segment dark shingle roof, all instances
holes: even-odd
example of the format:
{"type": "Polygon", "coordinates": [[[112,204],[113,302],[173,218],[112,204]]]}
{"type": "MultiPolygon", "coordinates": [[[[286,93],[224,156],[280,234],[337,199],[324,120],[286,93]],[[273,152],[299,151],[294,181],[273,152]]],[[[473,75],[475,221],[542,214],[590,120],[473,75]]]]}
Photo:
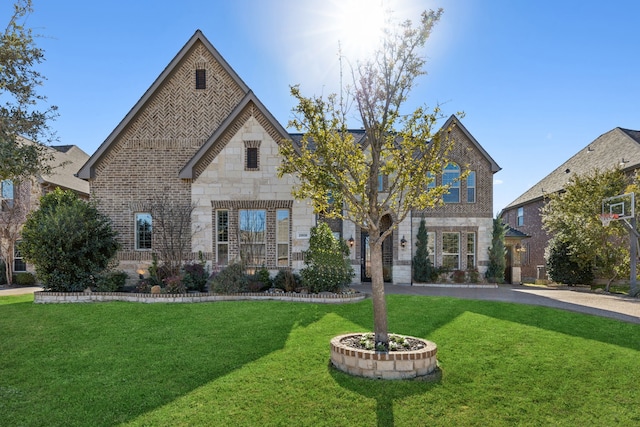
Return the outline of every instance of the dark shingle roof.
{"type": "Polygon", "coordinates": [[[513,228],[509,226],[507,226],[505,233],[505,237],[526,238],[532,237],[531,236],[527,234],[513,228]]]}
{"type": "MultiPolygon", "coordinates": [[[[365,138],[365,131],[361,129],[353,130],[349,129],[346,131],[353,135],[354,141],[357,144],[362,144],[365,138]]],[[[289,136],[293,142],[299,147],[301,147],[302,138],[304,134],[300,133],[289,133],[289,136]]],[[[309,144],[311,149],[315,148],[314,144],[312,139],[309,144]]]]}
{"type": "Polygon", "coordinates": [[[541,198],[546,195],[562,190],[571,176],[575,174],[582,175],[591,173],[596,169],[602,171],[618,167],[628,170],[633,170],[640,167],[640,131],[629,130],[618,127],[600,136],[558,167],[536,184],[530,188],[508,205],[505,209],[516,207],[541,198]]]}

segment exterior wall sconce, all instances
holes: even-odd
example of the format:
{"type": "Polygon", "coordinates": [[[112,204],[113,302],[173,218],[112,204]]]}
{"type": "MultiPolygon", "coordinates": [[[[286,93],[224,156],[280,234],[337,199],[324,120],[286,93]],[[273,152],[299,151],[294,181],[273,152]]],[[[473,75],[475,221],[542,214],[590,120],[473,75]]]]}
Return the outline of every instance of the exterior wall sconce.
{"type": "Polygon", "coordinates": [[[355,243],[355,241],[353,237],[352,236],[348,239],[348,243],[349,247],[353,247],[355,243]]]}
{"type": "Polygon", "coordinates": [[[137,272],[140,280],[144,279],[144,274],[145,270],[141,269],[138,269],[137,272]]]}
{"type": "Polygon", "coordinates": [[[621,160],[621,162],[619,164],[620,167],[625,167],[626,163],[629,163],[629,160],[625,160],[624,157],[621,160]]]}
{"type": "Polygon", "coordinates": [[[521,244],[516,244],[515,248],[516,252],[520,252],[521,253],[526,252],[526,248],[525,247],[520,245],[521,244]]]}
{"type": "Polygon", "coordinates": [[[407,241],[404,236],[404,234],[402,238],[400,241],[401,247],[404,248],[406,247],[407,241]]]}

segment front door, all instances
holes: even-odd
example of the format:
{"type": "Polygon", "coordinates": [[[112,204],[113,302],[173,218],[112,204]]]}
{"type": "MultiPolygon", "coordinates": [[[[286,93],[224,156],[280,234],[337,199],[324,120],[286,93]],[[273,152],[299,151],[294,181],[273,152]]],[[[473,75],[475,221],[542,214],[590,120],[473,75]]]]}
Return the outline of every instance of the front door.
{"type": "MultiPolygon", "coordinates": [[[[363,231],[361,234],[361,282],[371,282],[371,260],[369,242],[369,234],[363,231]]],[[[392,246],[392,238],[390,235],[382,244],[382,250],[383,276],[385,282],[391,282],[392,278],[391,274],[393,261],[392,246]]]]}

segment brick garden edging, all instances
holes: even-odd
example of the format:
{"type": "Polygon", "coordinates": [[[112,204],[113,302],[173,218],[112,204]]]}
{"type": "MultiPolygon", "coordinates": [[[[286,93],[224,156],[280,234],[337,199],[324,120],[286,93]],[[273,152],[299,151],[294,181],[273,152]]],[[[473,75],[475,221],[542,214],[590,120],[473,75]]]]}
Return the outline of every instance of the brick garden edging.
{"type": "Polygon", "coordinates": [[[347,294],[332,294],[328,293],[318,294],[278,293],[246,293],[228,294],[206,293],[166,294],[133,293],[113,292],[56,292],[40,291],[34,293],[34,303],[75,303],[120,301],[146,303],[190,303],[224,301],[261,300],[274,300],[294,302],[301,302],[335,304],[356,302],[367,298],[366,294],[361,293],[347,294]]]}
{"type": "Polygon", "coordinates": [[[380,379],[426,379],[439,372],[436,356],[437,352],[436,343],[415,337],[407,337],[425,342],[426,346],[420,350],[406,351],[377,352],[372,350],[358,349],[346,345],[340,342],[346,337],[363,335],[360,333],[352,333],[334,337],[331,341],[331,361],[334,367],[343,372],[356,376],[380,379]]]}

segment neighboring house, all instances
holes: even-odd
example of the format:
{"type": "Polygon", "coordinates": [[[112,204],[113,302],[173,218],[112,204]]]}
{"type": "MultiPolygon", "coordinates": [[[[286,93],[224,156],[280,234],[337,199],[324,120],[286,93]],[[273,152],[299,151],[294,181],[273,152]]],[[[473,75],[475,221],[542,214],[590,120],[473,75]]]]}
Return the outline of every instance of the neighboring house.
{"type": "MultiPolygon", "coordinates": [[[[288,133],[198,29],[142,97],[81,169],[78,176],[89,181],[92,195],[100,201],[99,208],[112,219],[122,247],[118,255],[120,268],[131,273],[147,270],[160,241],[154,233],[153,206],[160,200],[167,204],[193,205],[190,228],[194,234],[190,237],[191,260],[202,256],[215,266],[224,266],[250,250],[254,266],[264,266],[273,272],[279,269],[298,270],[303,267],[303,253],[308,247],[311,229],[319,219],[309,202],[293,200],[291,190],[296,181],[294,176],[276,177],[281,160],[277,145],[284,139],[301,137],[288,133]]],[[[453,187],[444,205],[425,212],[414,212],[387,241],[383,249],[388,281],[410,284],[413,243],[422,215],[427,219],[435,265],[445,264],[457,269],[476,268],[484,272],[488,261],[487,251],[491,238],[493,192],[493,176],[500,168],[458,120],[453,115],[443,127],[452,126],[453,136],[458,142],[450,156],[453,163],[437,181],[449,182],[468,168],[473,173],[453,187]]],[[[352,263],[357,267],[355,281],[366,280],[368,263],[367,238],[353,224],[334,220],[329,222],[336,235],[350,243],[352,263]]]]}
{"type": "MultiPolygon", "coordinates": [[[[531,282],[537,279],[546,279],[546,268],[545,249],[550,237],[542,227],[541,209],[545,204],[549,195],[563,190],[572,175],[582,175],[591,173],[595,170],[603,171],[614,168],[620,168],[626,172],[631,173],[640,167],[640,131],[616,128],[600,136],[565,162],[503,209],[500,215],[504,223],[516,230],[529,236],[522,244],[521,261],[522,280],[531,282]]],[[[594,212],[595,215],[601,212],[594,212]]]]}
{"type": "MultiPolygon", "coordinates": [[[[81,199],[89,200],[89,186],[87,182],[76,177],[75,175],[81,166],[88,160],[89,156],[77,146],[71,145],[46,147],[47,155],[50,154],[52,158],[50,162],[52,169],[50,174],[43,174],[20,180],[14,179],[8,179],[0,182],[0,245],[2,257],[5,261],[13,262],[13,272],[33,271],[24,261],[14,243],[19,239],[21,228],[29,212],[38,208],[40,197],[57,188],[74,191],[81,199]]],[[[22,143],[33,144],[32,141],[19,137],[22,143]]]]}

